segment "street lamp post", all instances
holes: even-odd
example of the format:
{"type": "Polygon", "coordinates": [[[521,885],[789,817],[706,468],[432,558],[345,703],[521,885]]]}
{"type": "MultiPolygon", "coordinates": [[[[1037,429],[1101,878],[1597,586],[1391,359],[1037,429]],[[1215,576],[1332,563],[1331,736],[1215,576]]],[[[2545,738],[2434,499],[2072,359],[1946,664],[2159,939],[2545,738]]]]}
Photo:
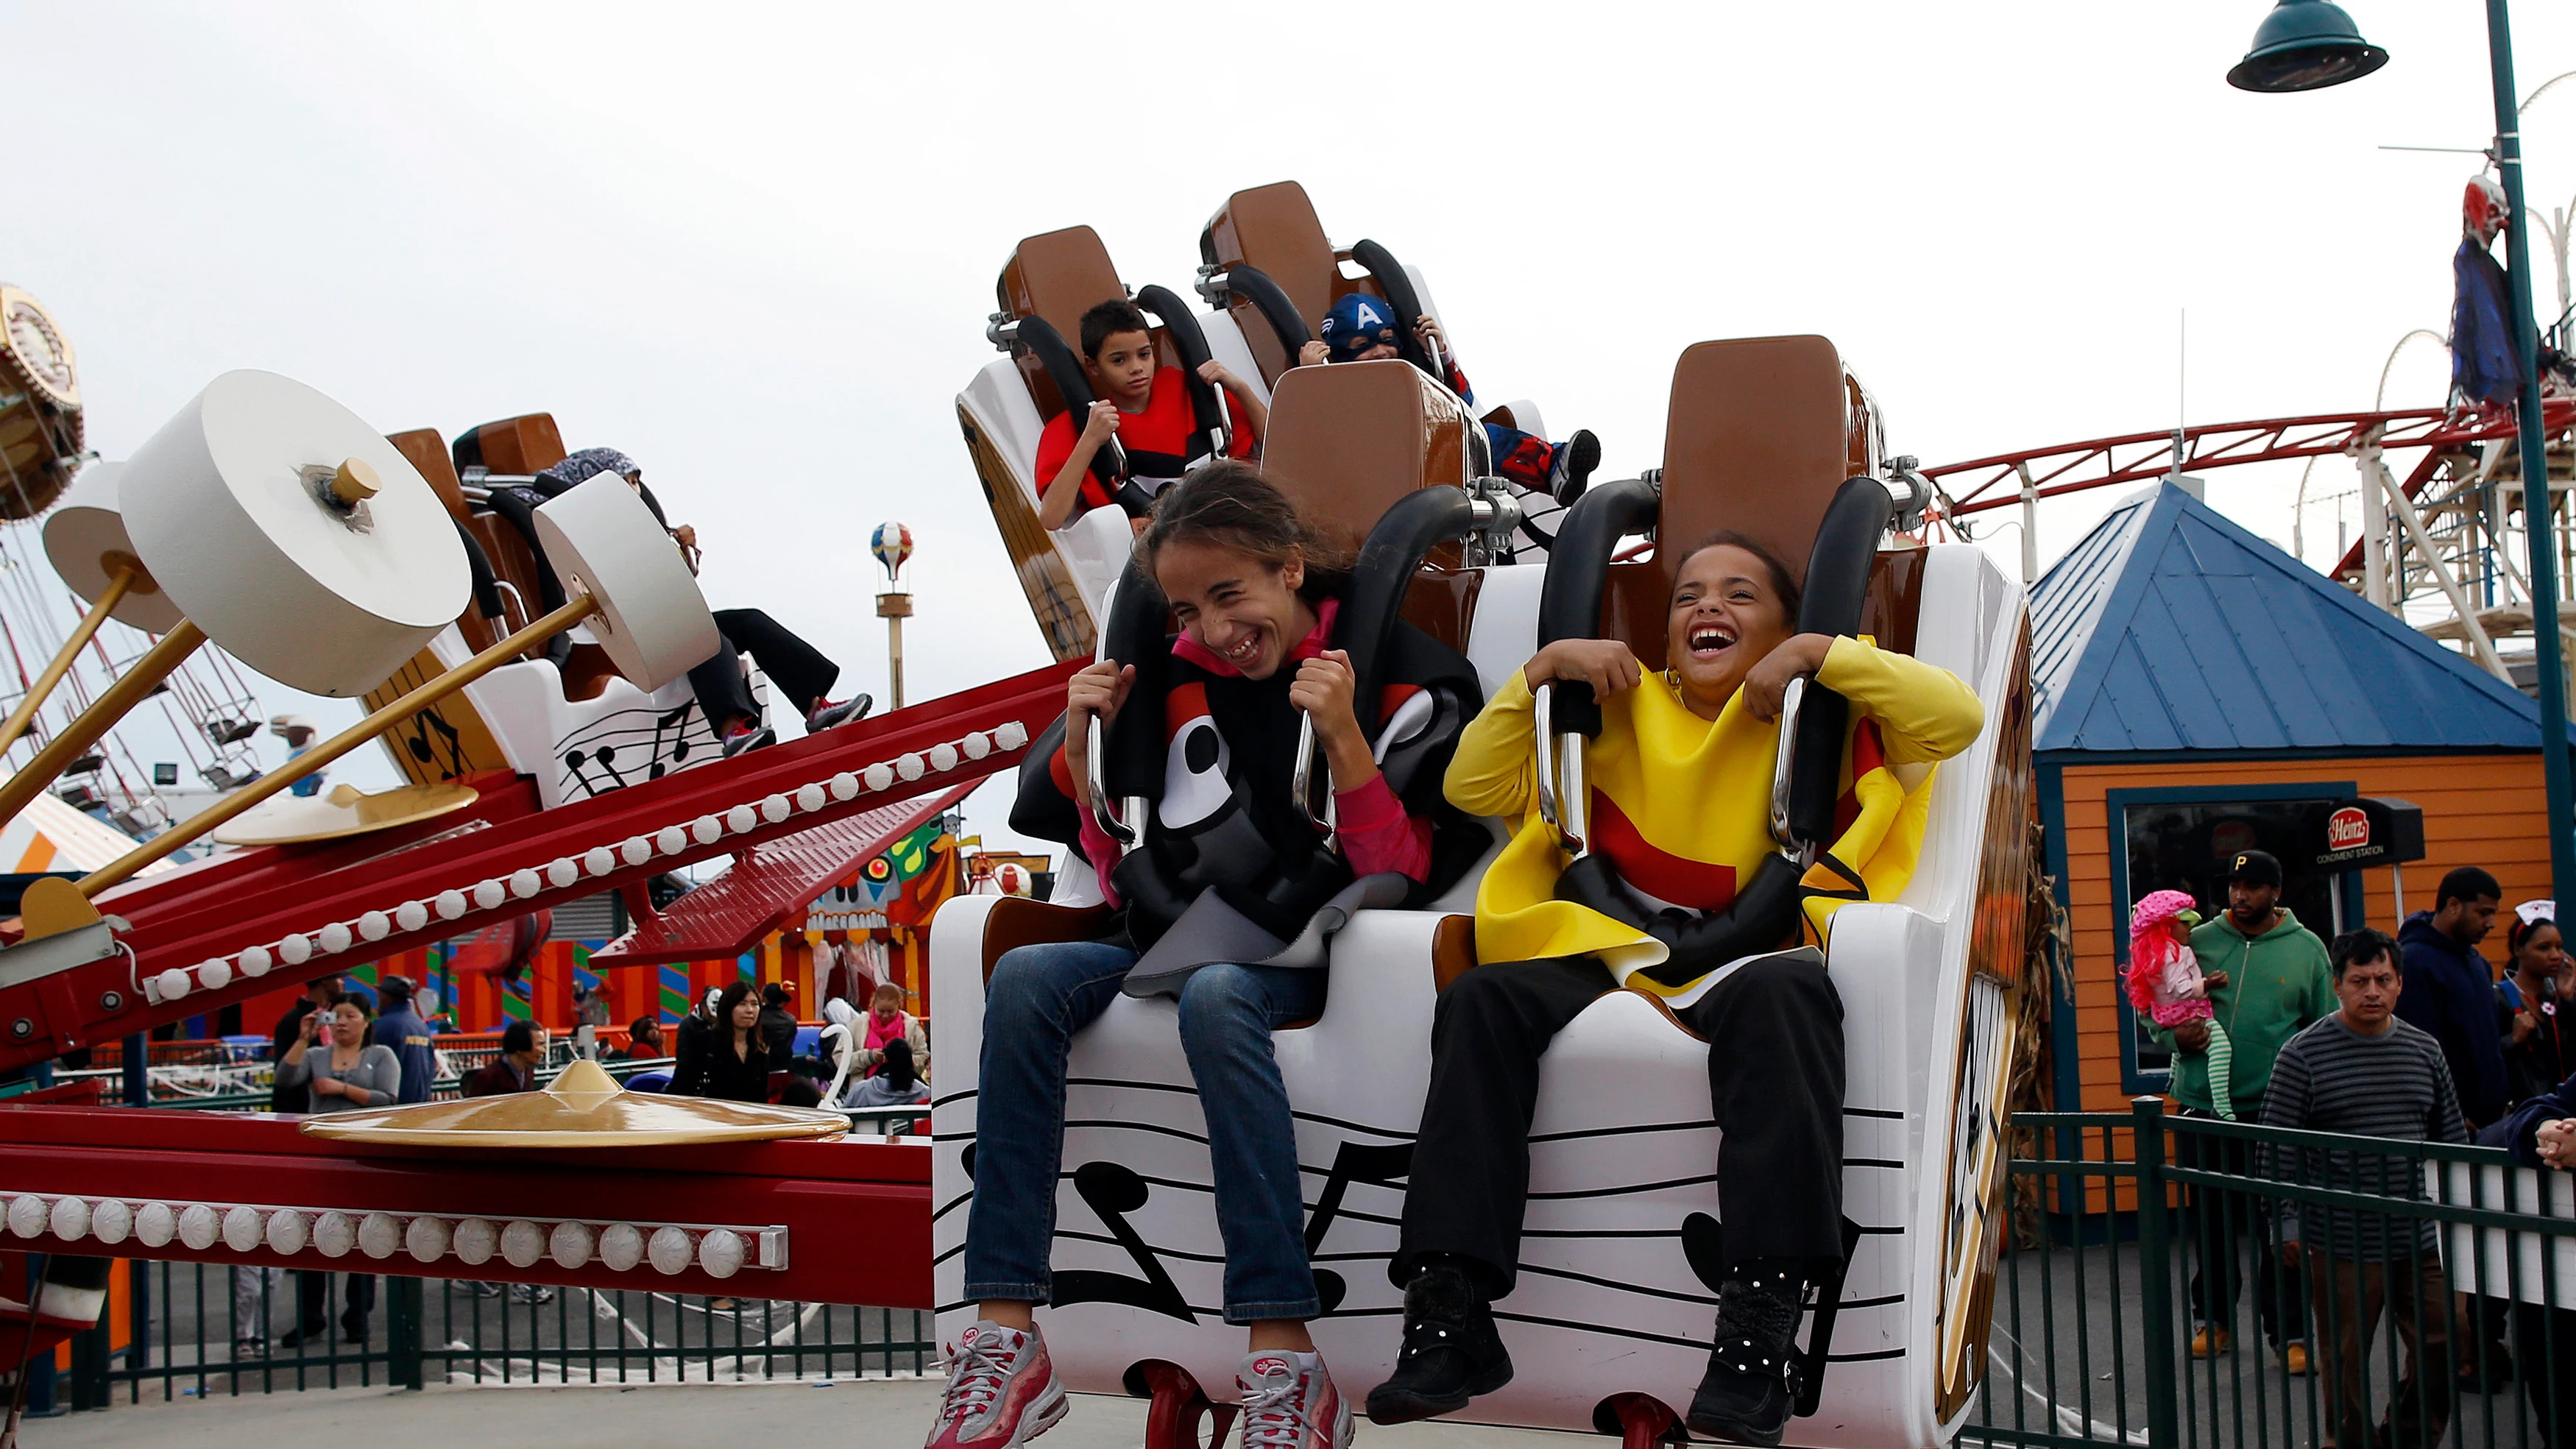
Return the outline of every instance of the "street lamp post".
{"type": "MultiPolygon", "coordinates": [[[[2576,900],[2576,791],[2572,791],[2567,735],[2567,691],[2560,645],[2557,567],[2542,404],[2521,149],[2506,0],[2486,0],[2497,133],[2495,156],[2507,202],[2509,307],[2522,374],[2517,427],[2528,545],[2546,803],[2555,900],[2576,900]]],[[[2227,79],[2240,89],[2272,93],[2317,89],[2359,78],[2385,65],[2388,53],[2363,41],[2348,15],[2330,0],[2281,0],[2259,28],[2252,48],[2227,79]]]]}

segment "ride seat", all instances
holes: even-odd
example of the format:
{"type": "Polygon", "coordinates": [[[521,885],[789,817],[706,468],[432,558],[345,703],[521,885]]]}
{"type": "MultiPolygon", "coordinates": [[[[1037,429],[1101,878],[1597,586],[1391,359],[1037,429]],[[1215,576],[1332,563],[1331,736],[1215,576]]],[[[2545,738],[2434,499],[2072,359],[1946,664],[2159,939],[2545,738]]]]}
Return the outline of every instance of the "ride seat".
{"type": "Polygon", "coordinates": [[[534,413],[479,425],[458,438],[452,448],[453,465],[460,475],[477,466],[494,475],[529,476],[564,460],[568,455],[555,420],[547,413],[534,413]]]}
{"type": "MultiPolygon", "coordinates": [[[[1126,298],[1127,292],[1098,234],[1086,224],[1024,238],[1014,249],[997,280],[997,299],[1006,320],[1040,318],[1078,350],[1081,315],[1102,301],[1126,298]]],[[[1028,348],[1017,348],[1014,359],[1043,420],[1065,411],[1065,399],[1038,356],[1028,348]]],[[[1169,352],[1158,335],[1158,355],[1169,352]]]]}
{"type": "MultiPolygon", "coordinates": [[[[1854,1245],[1819,1415],[1791,1426],[1798,1442],[1881,1449],[1948,1443],[1985,1360],[1981,1291],[1996,1238],[1998,1103],[2016,1020],[1995,982],[2019,965],[2027,759],[2027,670],[2021,594],[1972,546],[1911,550],[1914,612],[1878,628],[1884,644],[1914,648],[1955,671],[1987,701],[1989,729],[1944,771],[1931,800],[1924,861],[1899,901],[1850,903],[1833,920],[1832,972],[1843,996],[1850,1079],[1845,1114],[1845,1241],[1854,1245]]],[[[1645,997],[1614,991],[1562,1032],[1546,1057],[1532,1140],[1532,1189],[1518,1290],[1495,1306],[1521,1376],[1464,1415],[1480,1422],[1573,1430],[1607,1427],[1613,1406],[1635,1393],[1683,1407],[1706,1359],[1721,1233],[1713,1174],[1719,1135],[1708,1119],[1706,1047],[1645,997]]],[[[1224,1250],[1213,1220],[1205,1126],[1166,1003],[1121,1000],[1073,1042],[1055,1260],[1057,1304],[1041,1312],[1068,1387],[1099,1392],[1178,1382],[1224,1398],[1240,1340],[1216,1319],[1224,1250]]],[[[1332,941],[1330,1009],[1314,1026],[1273,1036],[1307,1174],[1307,1244],[1326,1312],[1311,1327],[1351,1392],[1384,1376],[1396,1351],[1401,1295],[1386,1279],[1428,1072],[1427,1041],[1438,993],[1470,965],[1468,917],[1433,911],[1363,911],[1332,941]]],[[[1694,348],[1676,371],[1666,496],[1641,518],[1673,553],[1720,523],[1772,541],[1801,573],[1826,499],[1857,472],[1850,440],[1875,436],[1839,358],[1821,338],[1788,338],[1694,348]]],[[[960,1294],[984,971],[1003,947],[1054,937],[1037,912],[1097,931],[1097,917],[1012,899],[966,898],[944,907],[934,927],[937,1055],[968,1073],[944,1084],[937,1114],[934,1218],[943,1332],[972,1314],[960,1294]]],[[[1636,599],[1596,591],[1649,662],[1661,658],[1664,569],[1652,561],[1613,570],[1636,599]]],[[[1515,610],[1495,631],[1528,629],[1532,591],[1496,586],[1487,605],[1515,610]]],[[[1308,490],[1292,412],[1284,476],[1308,490]]],[[[1359,481],[1336,477],[1313,486],[1372,497],[1359,481]]]]}
{"type": "MultiPolygon", "coordinates": [[[[1666,442],[1652,559],[1611,565],[1603,592],[1602,634],[1625,641],[1650,667],[1666,655],[1665,624],[1675,562],[1696,542],[1720,528],[1747,534],[1774,550],[1803,587],[1810,547],[1834,493],[1846,478],[1876,475],[1884,448],[1877,406],[1828,339],[1811,335],[1701,342],[1686,349],[1677,364],[1669,396],[1666,442]]],[[[1862,629],[1891,651],[1912,653],[1922,585],[1922,549],[1882,550],[1873,564],[1862,629]]]]}

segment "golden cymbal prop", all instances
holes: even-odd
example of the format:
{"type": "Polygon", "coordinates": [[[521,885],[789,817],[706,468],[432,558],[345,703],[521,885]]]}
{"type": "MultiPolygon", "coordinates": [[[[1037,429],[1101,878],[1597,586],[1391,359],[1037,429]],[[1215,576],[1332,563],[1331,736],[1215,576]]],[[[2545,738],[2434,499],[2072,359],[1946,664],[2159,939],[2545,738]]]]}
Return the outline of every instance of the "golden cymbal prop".
{"type": "MultiPolygon", "coordinates": [[[[288,789],[292,784],[575,624],[585,624],[621,674],[647,692],[677,678],[718,651],[721,636],[680,552],[636,492],[618,475],[604,473],[548,501],[534,513],[539,539],[570,597],[566,604],[375,711],[361,721],[77,882],[79,893],[91,897],[288,789]]],[[[458,560],[457,596],[436,615],[432,633],[463,611],[465,582],[462,550],[451,521],[440,507],[436,527],[458,560]]],[[[362,670],[370,686],[410,657],[425,635],[386,659],[369,655],[362,670]]],[[[434,508],[439,506],[418,474],[405,462],[398,466],[434,508]]]]}
{"type": "Polygon", "coordinates": [[[480,796],[474,788],[452,781],[423,786],[407,786],[369,794],[345,783],[317,796],[274,799],[212,832],[216,844],[235,846],[298,844],[335,839],[432,819],[472,805],[480,796]]]}
{"type": "Polygon", "coordinates": [[[42,513],[70,485],[83,453],[84,425],[74,350],[41,302],[16,287],[0,284],[0,518],[31,519],[42,513]]]}
{"type": "Polygon", "coordinates": [[[836,1112],[628,1091],[595,1062],[580,1059],[568,1066],[546,1090],[328,1114],[305,1120],[303,1134],[339,1141],[450,1148],[610,1148],[791,1139],[835,1139],[847,1134],[848,1120],[836,1112]]]}
{"type": "Polygon", "coordinates": [[[400,452],[362,419],[314,389],[272,373],[244,370],[218,376],[112,474],[114,502],[91,496],[61,532],[66,575],[96,586],[92,613],[126,574],[125,589],[105,614],[163,626],[160,639],[0,788],[0,822],[11,818],[212,637],[242,661],[285,684],[323,695],[359,695],[406,660],[460,612],[471,588],[463,547],[441,502],[400,452]]]}

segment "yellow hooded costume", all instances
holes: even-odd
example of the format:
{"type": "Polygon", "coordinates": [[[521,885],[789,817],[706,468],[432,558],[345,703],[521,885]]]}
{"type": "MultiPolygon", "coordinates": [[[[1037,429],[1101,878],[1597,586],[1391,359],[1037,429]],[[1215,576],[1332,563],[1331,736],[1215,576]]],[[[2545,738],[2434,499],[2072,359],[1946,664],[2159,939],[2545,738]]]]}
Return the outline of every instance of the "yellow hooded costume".
{"type": "MultiPolygon", "coordinates": [[[[1588,751],[1591,839],[1645,906],[1721,911],[1764,859],[1777,853],[1766,824],[1779,725],[1753,717],[1739,689],[1713,722],[1693,715],[1661,673],[1648,672],[1638,686],[1603,701],[1604,728],[1588,751]]],[[[1857,638],[1835,638],[1814,679],[1849,700],[1855,718],[1845,746],[1836,837],[1807,876],[1807,939],[1820,944],[1831,911],[1858,892],[1827,860],[1850,867],[1875,901],[1900,893],[1916,866],[1926,821],[1933,764],[1966,749],[1983,725],[1982,701],[1953,674],[1857,638]]],[[[1489,963],[1592,954],[1626,984],[1674,997],[1695,992],[1705,978],[1675,987],[1640,974],[1667,959],[1664,944],[1630,925],[1555,895],[1557,878],[1570,862],[1536,808],[1533,693],[1517,669],[1463,734],[1444,781],[1446,798],[1465,812],[1519,819],[1517,832],[1482,878],[1476,909],[1477,958],[1489,963]]]]}

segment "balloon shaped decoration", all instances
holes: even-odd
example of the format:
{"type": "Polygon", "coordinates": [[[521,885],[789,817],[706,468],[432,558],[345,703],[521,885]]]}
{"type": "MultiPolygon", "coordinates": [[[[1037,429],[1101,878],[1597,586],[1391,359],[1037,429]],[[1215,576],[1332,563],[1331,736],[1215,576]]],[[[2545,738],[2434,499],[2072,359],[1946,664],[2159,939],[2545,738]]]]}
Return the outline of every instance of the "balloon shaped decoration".
{"type": "Polygon", "coordinates": [[[913,552],[913,538],[907,526],[899,522],[888,521],[879,525],[872,535],[871,551],[887,572],[891,581],[913,552]]]}

